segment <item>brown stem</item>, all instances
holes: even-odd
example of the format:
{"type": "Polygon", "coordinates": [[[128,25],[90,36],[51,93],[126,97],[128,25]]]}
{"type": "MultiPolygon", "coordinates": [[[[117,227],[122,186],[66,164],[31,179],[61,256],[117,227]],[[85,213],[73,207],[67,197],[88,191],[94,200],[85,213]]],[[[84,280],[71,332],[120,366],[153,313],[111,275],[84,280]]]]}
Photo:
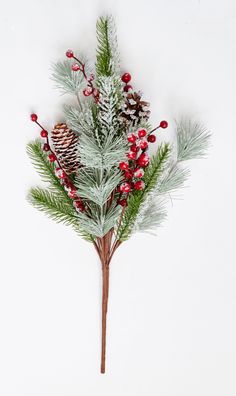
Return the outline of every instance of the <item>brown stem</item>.
{"type": "Polygon", "coordinates": [[[93,84],[92,81],[89,81],[87,75],[85,71],[85,64],[78,59],[77,57],[73,56],[73,60],[74,58],[81,66],[81,71],[84,77],[87,82],[87,84],[92,90],[93,92],[94,90],[95,89],[93,84]]]}
{"type": "Polygon", "coordinates": [[[111,250],[111,252],[109,258],[109,265],[110,263],[112,258],[115,252],[122,242],[118,240],[114,243],[114,244],[111,250]]]}
{"type": "Polygon", "coordinates": [[[160,128],[160,125],[158,125],[158,126],[151,130],[148,134],[149,136],[151,134],[155,131],[160,128]]]}
{"type": "Polygon", "coordinates": [[[103,282],[102,291],[102,339],[101,360],[101,373],[105,373],[106,350],[106,331],[107,311],[108,304],[109,284],[109,266],[104,263],[102,265],[102,284],[103,282]]]}
{"type": "Polygon", "coordinates": [[[101,255],[99,247],[96,241],[93,242],[93,243],[96,250],[100,259],[101,259],[101,255]]]}
{"type": "Polygon", "coordinates": [[[105,373],[106,353],[106,339],[107,317],[108,304],[109,286],[109,266],[114,253],[121,243],[121,241],[117,241],[111,248],[113,229],[107,233],[107,234],[100,238],[98,237],[94,242],[94,246],[96,250],[101,261],[102,273],[102,329],[101,352],[101,373],[103,374],[105,373]]]}

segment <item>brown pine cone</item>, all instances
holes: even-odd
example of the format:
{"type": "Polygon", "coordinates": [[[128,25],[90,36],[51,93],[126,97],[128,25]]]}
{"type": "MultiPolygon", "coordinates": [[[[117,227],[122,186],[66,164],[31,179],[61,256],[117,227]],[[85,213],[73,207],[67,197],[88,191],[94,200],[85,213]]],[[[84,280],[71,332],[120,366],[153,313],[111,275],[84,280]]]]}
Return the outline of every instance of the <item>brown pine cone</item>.
{"type": "Polygon", "coordinates": [[[59,161],[62,168],[68,174],[75,173],[78,169],[79,164],[78,159],[78,135],[69,128],[67,126],[65,123],[58,123],[54,128],[51,133],[51,137],[53,144],[55,153],[59,161]]]}
{"type": "Polygon", "coordinates": [[[120,115],[126,123],[130,123],[133,124],[138,123],[144,120],[148,120],[150,113],[149,107],[150,105],[148,102],[141,100],[141,94],[136,92],[127,93],[125,102],[122,111],[120,115]]]}

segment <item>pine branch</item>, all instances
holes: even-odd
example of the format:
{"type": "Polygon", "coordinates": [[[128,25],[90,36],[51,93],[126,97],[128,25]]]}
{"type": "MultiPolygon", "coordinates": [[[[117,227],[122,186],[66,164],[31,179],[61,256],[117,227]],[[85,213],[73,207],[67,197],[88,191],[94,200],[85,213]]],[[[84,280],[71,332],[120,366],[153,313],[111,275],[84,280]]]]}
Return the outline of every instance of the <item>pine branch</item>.
{"type": "Polygon", "coordinates": [[[80,121],[84,116],[84,114],[87,109],[86,107],[82,107],[84,108],[81,110],[77,109],[79,108],[74,106],[68,105],[64,105],[63,109],[64,111],[66,122],[69,127],[74,131],[78,133],[82,132],[81,129],[81,125],[80,121]]]}
{"type": "Polygon", "coordinates": [[[78,213],[79,221],[81,226],[87,233],[97,237],[101,238],[105,235],[114,227],[117,220],[121,212],[121,207],[116,205],[114,202],[109,208],[101,207],[97,205],[92,202],[86,203],[89,209],[90,215],[84,212],[78,213]]]}
{"type": "Polygon", "coordinates": [[[127,149],[127,140],[125,140],[120,128],[120,123],[118,119],[119,107],[119,97],[117,93],[117,78],[113,76],[114,77],[103,77],[99,79],[100,83],[100,100],[96,110],[93,104],[86,108],[79,115],[75,109],[67,106],[65,109],[70,126],[76,128],[76,131],[80,133],[80,143],[79,152],[80,162],[86,167],[92,167],[101,169],[110,168],[124,159],[125,161],[125,153],[127,149]]]}
{"type": "Polygon", "coordinates": [[[177,122],[177,138],[178,150],[177,155],[178,161],[182,161],[192,159],[197,159],[205,157],[207,149],[209,148],[210,140],[210,135],[209,131],[207,131],[205,127],[198,123],[194,122],[189,119],[183,119],[179,122],[177,122]]]}
{"type": "Polygon", "coordinates": [[[73,209],[67,202],[63,202],[60,198],[49,190],[43,189],[39,187],[35,187],[30,189],[29,193],[28,198],[31,204],[39,210],[44,212],[51,218],[56,221],[60,223],[61,222],[67,225],[74,225],[78,220],[73,209]]]}
{"type": "Polygon", "coordinates": [[[98,124],[101,135],[102,141],[109,134],[115,136],[119,135],[123,127],[121,128],[122,124],[119,115],[122,105],[123,98],[122,94],[121,81],[119,77],[114,76],[110,77],[99,77],[98,81],[100,92],[98,107],[98,124]]]}
{"type": "Polygon", "coordinates": [[[75,231],[81,236],[88,241],[92,242],[93,238],[88,234],[82,230],[79,224],[78,217],[72,205],[69,205],[66,201],[62,201],[61,197],[59,197],[50,191],[37,187],[31,188],[28,194],[28,200],[34,207],[43,212],[50,218],[54,220],[59,223],[62,223],[66,225],[72,226],[75,231]]]}
{"type": "Polygon", "coordinates": [[[128,201],[128,205],[124,213],[121,225],[118,229],[117,232],[118,239],[122,241],[127,240],[130,236],[134,228],[135,222],[139,214],[140,209],[148,195],[156,186],[157,182],[159,176],[163,170],[163,167],[167,160],[170,152],[169,144],[163,144],[158,150],[156,154],[152,159],[149,166],[146,169],[144,177],[145,189],[141,191],[134,191],[130,196],[128,201]]]}
{"type": "Polygon", "coordinates": [[[41,142],[38,138],[35,141],[31,142],[27,145],[27,153],[29,156],[33,165],[43,181],[48,182],[50,186],[50,189],[57,193],[63,200],[69,204],[72,204],[72,200],[68,196],[55,173],[54,164],[49,162],[46,155],[43,151],[41,146],[41,142]]]}
{"type": "Polygon", "coordinates": [[[113,19],[110,15],[105,17],[100,17],[97,22],[97,42],[98,40],[97,55],[96,70],[97,76],[111,76],[115,74],[119,73],[119,56],[117,50],[117,42],[115,24],[113,19]]]}
{"type": "Polygon", "coordinates": [[[183,187],[185,182],[189,176],[190,175],[190,171],[188,169],[180,167],[179,163],[175,162],[174,164],[170,165],[166,172],[164,172],[163,176],[157,186],[157,194],[165,194],[170,193],[177,190],[178,189],[183,187]]]}
{"type": "Polygon", "coordinates": [[[170,160],[168,164],[163,169],[159,176],[158,181],[155,187],[148,195],[141,207],[137,218],[134,225],[134,230],[137,232],[153,232],[154,229],[161,226],[163,221],[166,219],[167,215],[165,208],[165,206],[169,200],[175,198],[171,193],[176,192],[177,189],[182,188],[189,175],[189,169],[181,168],[178,162],[174,162],[170,160]]]}
{"type": "Polygon", "coordinates": [[[75,184],[78,188],[77,191],[78,195],[82,198],[93,202],[99,206],[103,207],[107,201],[113,191],[122,180],[122,175],[120,171],[117,166],[117,168],[112,168],[107,170],[101,169],[85,168],[81,168],[79,173],[75,180],[75,184]]]}
{"type": "Polygon", "coordinates": [[[148,196],[141,208],[134,226],[134,231],[149,232],[155,227],[160,225],[162,220],[165,218],[164,206],[171,197],[172,200],[176,196],[170,195],[178,189],[183,187],[185,182],[190,174],[189,170],[180,166],[180,162],[185,160],[204,157],[207,149],[209,146],[210,134],[203,126],[188,119],[182,120],[177,125],[177,141],[178,145],[177,150],[177,159],[175,162],[171,161],[162,174],[156,186],[148,196]]]}
{"type": "Polygon", "coordinates": [[[141,212],[139,215],[139,219],[135,222],[134,227],[134,231],[139,232],[150,233],[155,234],[155,230],[162,225],[163,221],[165,220],[167,216],[167,212],[165,208],[166,202],[166,198],[160,197],[155,197],[155,199],[150,202],[149,201],[150,205],[144,206],[144,208],[142,208],[142,215],[140,216],[141,212]]]}
{"type": "Polygon", "coordinates": [[[86,167],[91,167],[101,169],[108,169],[116,165],[118,166],[119,162],[126,159],[125,152],[125,148],[123,138],[119,137],[115,138],[110,134],[103,146],[97,144],[98,137],[95,133],[89,136],[82,134],[80,138],[79,155],[80,162],[86,167]]]}
{"type": "MultiPolygon", "coordinates": [[[[71,67],[74,60],[66,60],[64,61],[60,61],[52,65],[52,72],[51,79],[55,82],[55,86],[64,94],[76,94],[82,89],[86,87],[87,83],[82,73],[80,72],[76,72],[72,71],[71,67]]],[[[85,65],[86,73],[90,74],[90,69],[86,60],[82,57],[82,61],[85,65]]]]}

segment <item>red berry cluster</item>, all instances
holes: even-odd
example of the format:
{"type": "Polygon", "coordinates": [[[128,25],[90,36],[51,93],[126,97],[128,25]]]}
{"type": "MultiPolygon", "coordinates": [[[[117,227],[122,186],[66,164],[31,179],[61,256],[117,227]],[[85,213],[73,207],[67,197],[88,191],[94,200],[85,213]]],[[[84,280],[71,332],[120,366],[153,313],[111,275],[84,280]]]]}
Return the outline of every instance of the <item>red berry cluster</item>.
{"type": "Polygon", "coordinates": [[[40,136],[45,139],[46,139],[46,141],[42,146],[43,151],[49,153],[48,156],[48,160],[52,163],[53,163],[57,162],[57,166],[55,169],[55,174],[60,180],[60,182],[63,186],[67,192],[69,197],[73,200],[73,204],[76,210],[80,211],[84,211],[85,209],[84,205],[81,199],[77,194],[77,189],[72,182],[69,177],[66,173],[62,168],[59,161],[56,156],[52,149],[51,149],[47,131],[42,127],[38,121],[38,116],[35,114],[31,114],[31,120],[37,124],[41,129],[40,136]]]}
{"type": "Polygon", "coordinates": [[[149,162],[149,158],[145,151],[146,151],[148,145],[146,140],[144,138],[147,134],[146,130],[140,129],[137,134],[130,133],[127,138],[129,145],[129,150],[127,154],[128,162],[120,162],[119,167],[123,172],[124,176],[124,180],[119,187],[119,192],[122,194],[126,194],[126,198],[119,199],[117,203],[124,207],[127,205],[127,196],[131,191],[132,189],[136,190],[140,190],[144,189],[145,185],[142,179],[144,172],[143,168],[147,166],[149,162]]]}
{"type": "Polygon", "coordinates": [[[85,69],[85,64],[76,57],[75,56],[72,50],[67,50],[66,55],[68,58],[72,58],[77,62],[73,64],[72,64],[71,68],[73,72],[78,72],[78,71],[82,72],[82,73],[84,77],[87,82],[87,89],[86,87],[83,91],[84,96],[86,96],[86,97],[91,95],[93,96],[95,101],[98,102],[99,100],[99,91],[93,86],[94,75],[92,74],[89,76],[87,76],[85,69]]]}
{"type": "Polygon", "coordinates": [[[129,84],[128,84],[131,80],[131,75],[128,73],[124,73],[121,78],[121,80],[125,83],[124,90],[125,92],[129,92],[128,91],[133,89],[133,87],[129,84]]]}
{"type": "Polygon", "coordinates": [[[124,207],[127,205],[127,195],[133,190],[144,190],[145,184],[142,179],[144,175],[144,168],[148,166],[150,159],[146,151],[148,150],[148,143],[154,143],[156,140],[156,136],[152,134],[156,129],[161,128],[167,128],[168,124],[167,121],[161,121],[158,127],[156,128],[148,134],[146,129],[142,129],[138,130],[136,134],[132,133],[128,134],[127,138],[129,145],[129,150],[127,154],[128,162],[120,162],[119,167],[123,172],[124,176],[124,180],[120,186],[118,187],[118,191],[122,194],[126,194],[126,198],[119,199],[118,204],[124,207]]]}

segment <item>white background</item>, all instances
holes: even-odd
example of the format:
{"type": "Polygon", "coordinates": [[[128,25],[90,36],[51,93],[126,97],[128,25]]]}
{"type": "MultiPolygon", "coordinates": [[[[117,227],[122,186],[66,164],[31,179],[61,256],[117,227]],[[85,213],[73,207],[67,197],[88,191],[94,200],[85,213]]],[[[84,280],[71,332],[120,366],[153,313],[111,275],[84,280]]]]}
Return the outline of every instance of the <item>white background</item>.
{"type": "Polygon", "coordinates": [[[235,215],[236,85],[236,4],[234,0],[154,0],[150,1],[130,0],[109,1],[87,0],[41,0],[1,1],[0,20],[1,62],[1,232],[0,303],[0,396],[147,396],[236,396],[236,294],[235,215]],[[29,120],[29,114],[36,111],[47,128],[62,120],[62,102],[72,99],[59,96],[50,79],[50,63],[63,58],[66,48],[81,49],[94,58],[96,17],[110,11],[116,18],[121,56],[124,70],[132,74],[135,87],[142,90],[152,105],[152,122],[155,126],[162,118],[170,121],[169,135],[173,132],[174,119],[186,114],[203,121],[213,134],[211,151],[207,160],[190,162],[191,178],[181,200],[175,201],[164,227],[159,230],[157,237],[138,235],[123,245],[117,253],[112,264],[108,327],[107,375],[99,375],[100,355],[100,332],[101,284],[99,263],[91,246],[78,238],[70,228],[52,222],[26,202],[25,197],[29,187],[40,182],[25,153],[25,144],[40,132],[29,120]]]}

